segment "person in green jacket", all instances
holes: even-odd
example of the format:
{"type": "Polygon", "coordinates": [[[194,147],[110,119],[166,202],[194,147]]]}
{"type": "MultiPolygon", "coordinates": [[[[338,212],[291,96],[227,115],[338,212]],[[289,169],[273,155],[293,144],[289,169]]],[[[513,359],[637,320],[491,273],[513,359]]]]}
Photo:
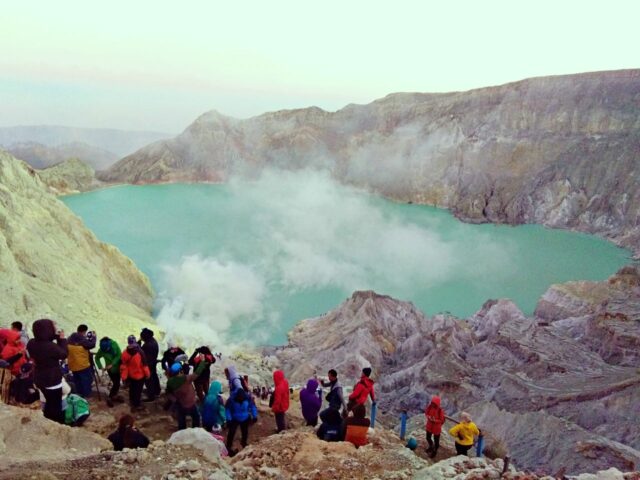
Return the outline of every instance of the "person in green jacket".
{"type": "Polygon", "coordinates": [[[226,422],[226,414],[224,401],[221,395],[222,389],[222,384],[218,381],[214,381],[211,385],[203,403],[201,410],[203,428],[208,431],[211,431],[213,427],[217,425],[219,429],[226,422]]]}
{"type": "Polygon", "coordinates": [[[100,340],[99,349],[95,356],[95,360],[97,367],[104,371],[106,370],[112,382],[112,386],[110,390],[107,402],[109,406],[113,406],[113,401],[118,399],[117,395],[120,388],[120,374],[121,350],[118,343],[108,337],[104,337],[100,340]],[[103,367],[101,362],[104,358],[105,366],[103,367]]]}

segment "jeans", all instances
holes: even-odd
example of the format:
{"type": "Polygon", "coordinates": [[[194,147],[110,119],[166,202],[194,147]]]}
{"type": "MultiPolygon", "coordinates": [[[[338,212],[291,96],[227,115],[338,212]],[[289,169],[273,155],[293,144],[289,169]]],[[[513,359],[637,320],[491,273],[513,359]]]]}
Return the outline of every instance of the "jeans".
{"type": "Polygon", "coordinates": [[[285,413],[283,412],[281,413],[275,413],[275,418],[276,422],[277,430],[278,433],[286,429],[286,424],[285,413]]]}
{"type": "Polygon", "coordinates": [[[64,412],[62,409],[62,387],[54,389],[40,388],[46,400],[44,408],[44,417],[64,425],[64,412]]]}
{"type": "Polygon", "coordinates": [[[91,366],[83,370],[73,372],[73,376],[74,382],[76,388],[77,394],[85,398],[89,397],[91,393],[92,389],[93,377],[93,370],[91,366]]]}
{"type": "Polygon", "coordinates": [[[120,387],[121,381],[119,372],[117,371],[113,374],[109,369],[108,374],[112,382],[112,386],[109,392],[109,398],[113,398],[118,394],[120,387]]]}
{"type": "Polygon", "coordinates": [[[236,431],[238,426],[240,426],[241,434],[241,443],[242,447],[246,447],[248,441],[248,437],[249,419],[242,422],[239,422],[235,420],[228,421],[228,431],[226,445],[228,451],[231,452],[232,446],[236,431]]]}
{"type": "Polygon", "coordinates": [[[141,403],[141,399],[144,382],[144,378],[137,380],[129,378],[129,398],[131,407],[140,407],[141,403]]]}
{"type": "Polygon", "coordinates": [[[178,419],[178,430],[186,429],[186,419],[187,415],[191,416],[192,420],[192,428],[200,427],[200,415],[197,406],[195,405],[190,408],[186,408],[182,406],[178,401],[175,406],[178,419]]]}

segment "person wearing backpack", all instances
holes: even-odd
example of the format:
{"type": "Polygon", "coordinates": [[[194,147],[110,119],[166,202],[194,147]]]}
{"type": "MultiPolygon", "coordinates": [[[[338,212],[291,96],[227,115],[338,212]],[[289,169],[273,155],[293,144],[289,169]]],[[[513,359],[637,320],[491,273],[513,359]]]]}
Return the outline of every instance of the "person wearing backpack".
{"type": "Polygon", "coordinates": [[[86,398],[90,396],[92,391],[93,375],[93,368],[91,364],[90,352],[96,345],[95,332],[88,332],[87,325],[82,324],[77,327],[77,331],[72,334],[68,340],[68,365],[73,375],[73,378],[77,393],[86,398]]]}
{"type": "Polygon", "coordinates": [[[145,379],[150,378],[150,371],[145,357],[136,340],[135,336],[131,335],[127,339],[128,344],[126,349],[121,356],[120,373],[122,382],[129,381],[129,395],[130,405],[132,409],[141,409],[141,397],[145,379]]]}
{"type": "Polygon", "coordinates": [[[208,431],[211,431],[216,425],[219,428],[225,423],[226,419],[225,404],[221,394],[222,390],[222,384],[218,381],[213,381],[203,403],[201,410],[203,428],[208,431]]]}
{"type": "Polygon", "coordinates": [[[352,416],[349,416],[345,421],[345,441],[349,442],[356,446],[356,448],[366,445],[369,442],[367,437],[370,424],[370,420],[366,416],[366,409],[364,404],[356,404],[352,411],[352,416]]]}
{"type": "Polygon", "coordinates": [[[117,430],[108,436],[108,440],[112,443],[114,451],[121,451],[125,448],[133,449],[136,448],[147,448],[150,442],[148,438],[133,425],[135,421],[132,415],[124,414],[119,420],[117,430]]]}
{"type": "Polygon", "coordinates": [[[361,379],[355,384],[353,391],[349,397],[349,401],[346,410],[351,411],[358,405],[365,405],[368,397],[370,396],[373,403],[375,403],[374,383],[370,378],[372,369],[368,367],[362,369],[361,379]]]}
{"type": "Polygon", "coordinates": [[[237,428],[240,427],[241,433],[241,446],[246,448],[248,441],[248,430],[250,421],[257,421],[257,410],[254,402],[251,402],[246,391],[242,388],[239,388],[230,394],[225,406],[226,417],[228,426],[228,432],[226,446],[230,456],[234,456],[237,452],[232,449],[233,442],[237,428]]]}
{"type": "Polygon", "coordinates": [[[445,421],[445,415],[444,410],[440,407],[441,401],[439,396],[433,394],[430,404],[425,408],[426,426],[426,437],[429,447],[427,451],[432,459],[435,457],[439,448],[440,438],[442,427],[445,421]]]}
{"type": "Polygon", "coordinates": [[[42,393],[46,401],[44,408],[44,416],[49,419],[62,424],[64,423],[64,416],[62,408],[62,372],[60,361],[66,359],[68,354],[67,343],[62,330],[57,330],[55,323],[49,319],[41,319],[34,322],[32,326],[34,337],[27,345],[27,349],[31,358],[35,364],[34,382],[36,386],[42,393]]]}
{"type": "Polygon", "coordinates": [[[97,367],[102,370],[107,372],[112,383],[108,396],[107,403],[109,406],[113,406],[113,402],[116,401],[121,382],[120,369],[121,359],[122,353],[120,348],[116,341],[108,337],[104,337],[100,340],[99,349],[95,356],[95,362],[97,367]],[[104,360],[104,366],[101,364],[104,360]]]}
{"type": "Polygon", "coordinates": [[[290,395],[288,382],[282,370],[275,370],[273,376],[275,386],[272,399],[273,399],[271,406],[273,412],[275,416],[277,432],[278,434],[286,429],[286,419],[285,415],[289,407],[290,395]]]}
{"type": "Polygon", "coordinates": [[[200,427],[200,415],[196,403],[196,394],[193,382],[200,374],[205,365],[204,363],[199,365],[194,373],[187,375],[183,372],[181,363],[176,362],[169,368],[169,378],[167,382],[166,391],[170,399],[174,401],[178,420],[178,430],[186,429],[186,417],[191,415],[192,423],[192,428],[200,427]]]}

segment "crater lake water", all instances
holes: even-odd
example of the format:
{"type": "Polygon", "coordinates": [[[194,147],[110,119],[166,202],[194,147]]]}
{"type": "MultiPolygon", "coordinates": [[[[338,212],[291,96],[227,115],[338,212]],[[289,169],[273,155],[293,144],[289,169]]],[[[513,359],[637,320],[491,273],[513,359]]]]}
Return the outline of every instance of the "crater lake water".
{"type": "Polygon", "coordinates": [[[298,320],[319,315],[339,305],[356,290],[368,289],[412,302],[428,315],[446,311],[461,317],[472,315],[489,298],[511,298],[527,315],[532,313],[540,296],[551,284],[573,280],[604,280],[632,258],[630,252],[594,236],[530,225],[514,227],[488,224],[478,225],[461,223],[445,210],[419,205],[398,204],[333,182],[323,174],[272,174],[253,182],[232,182],[224,185],[182,184],[115,187],[62,198],[101,240],[115,245],[148,275],[157,293],[154,315],[163,327],[180,336],[209,337],[216,342],[238,342],[247,340],[263,344],[285,343],[287,333],[298,320]]]}

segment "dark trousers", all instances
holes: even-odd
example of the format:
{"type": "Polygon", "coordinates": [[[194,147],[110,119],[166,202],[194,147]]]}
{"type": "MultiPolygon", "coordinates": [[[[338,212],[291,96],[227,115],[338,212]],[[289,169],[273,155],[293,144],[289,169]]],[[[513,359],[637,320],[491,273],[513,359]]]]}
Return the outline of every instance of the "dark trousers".
{"type": "Polygon", "coordinates": [[[198,397],[200,402],[204,402],[204,400],[208,392],[209,386],[209,377],[203,378],[198,378],[193,382],[198,397]]]}
{"type": "Polygon", "coordinates": [[[150,366],[150,376],[145,382],[146,387],[147,391],[147,396],[150,398],[154,398],[161,394],[161,390],[160,383],[155,366],[150,366]]]}
{"type": "Polygon", "coordinates": [[[286,428],[286,423],[285,414],[284,412],[282,413],[275,413],[275,417],[277,430],[278,433],[285,430],[286,428]]]}
{"type": "Polygon", "coordinates": [[[306,424],[307,426],[311,426],[313,427],[317,426],[318,422],[318,417],[313,418],[315,419],[310,420],[306,420],[306,424]]]}
{"type": "Polygon", "coordinates": [[[178,430],[186,429],[186,417],[190,416],[192,420],[192,428],[200,427],[200,415],[198,409],[196,405],[190,408],[186,408],[182,406],[177,401],[175,405],[178,422],[178,430]]]}
{"type": "Polygon", "coordinates": [[[141,399],[144,383],[144,379],[135,380],[130,378],[129,381],[129,398],[131,407],[139,407],[141,404],[141,399]]]}
{"type": "Polygon", "coordinates": [[[62,387],[54,389],[50,389],[42,388],[41,390],[45,398],[44,417],[64,425],[64,413],[62,409],[62,387]]]}
{"type": "Polygon", "coordinates": [[[472,445],[465,446],[460,444],[456,442],[455,444],[456,452],[459,455],[464,455],[469,456],[468,453],[469,449],[471,449],[472,445]]]}
{"type": "Polygon", "coordinates": [[[81,396],[85,398],[89,397],[91,393],[92,389],[93,377],[93,371],[91,366],[83,370],[73,372],[73,378],[77,393],[81,396]]]}
{"type": "Polygon", "coordinates": [[[242,422],[239,422],[235,420],[228,421],[228,431],[226,445],[228,451],[231,452],[232,446],[237,428],[239,425],[241,432],[241,443],[242,447],[246,447],[248,442],[248,437],[249,419],[242,422]]]}
{"type": "Polygon", "coordinates": [[[121,382],[120,375],[118,371],[112,373],[109,369],[108,374],[110,379],[112,383],[111,390],[110,388],[109,394],[109,398],[113,398],[118,394],[120,387],[121,382]]]}
{"type": "Polygon", "coordinates": [[[429,450],[431,450],[434,454],[438,451],[439,447],[440,439],[440,435],[433,434],[430,432],[426,432],[426,439],[429,446],[429,450]],[[433,439],[432,441],[432,437],[433,435],[433,439]]]}

